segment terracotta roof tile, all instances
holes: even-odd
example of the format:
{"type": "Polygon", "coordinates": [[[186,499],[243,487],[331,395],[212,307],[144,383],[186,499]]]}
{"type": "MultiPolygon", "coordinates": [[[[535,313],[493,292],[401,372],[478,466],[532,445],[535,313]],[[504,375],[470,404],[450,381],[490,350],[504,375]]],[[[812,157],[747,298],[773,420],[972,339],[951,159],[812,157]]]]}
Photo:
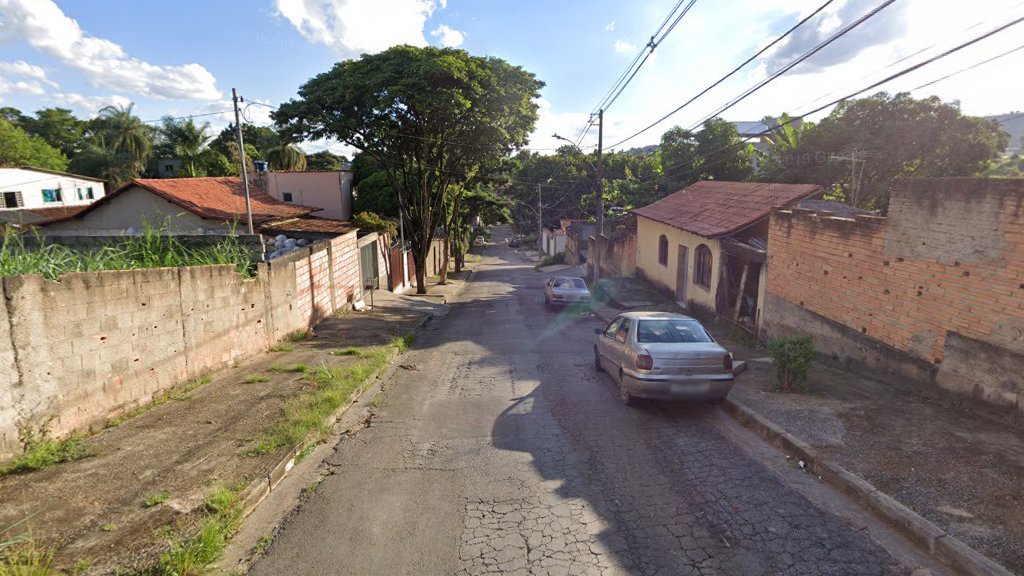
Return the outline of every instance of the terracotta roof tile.
{"type": "Polygon", "coordinates": [[[633,210],[638,215],[709,238],[723,236],[737,231],[769,215],[773,209],[785,207],[820,190],[820,186],[808,184],[783,184],[717,181],[701,181],[647,206],[633,210]]]}
{"type": "MultiPolygon", "coordinates": [[[[244,191],[240,177],[205,177],[203,178],[143,179],[133,180],[132,184],[143,188],[202,217],[225,220],[232,220],[246,215],[244,191]]],[[[275,218],[292,217],[306,215],[318,209],[311,207],[281,202],[251,185],[250,190],[250,202],[254,221],[264,221],[275,218]]]]}
{"type": "Polygon", "coordinates": [[[262,224],[259,229],[266,233],[280,233],[297,232],[331,234],[344,234],[356,230],[356,227],[347,221],[327,219],[313,217],[311,218],[294,218],[269,222],[262,224]]]}

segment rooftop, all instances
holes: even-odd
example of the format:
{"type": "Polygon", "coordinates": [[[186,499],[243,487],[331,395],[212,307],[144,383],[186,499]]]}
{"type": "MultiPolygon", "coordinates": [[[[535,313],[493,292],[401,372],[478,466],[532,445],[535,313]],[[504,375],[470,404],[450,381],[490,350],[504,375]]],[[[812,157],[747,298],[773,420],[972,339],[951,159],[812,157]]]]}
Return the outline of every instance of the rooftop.
{"type": "Polygon", "coordinates": [[[358,229],[347,221],[310,217],[312,218],[293,218],[265,223],[260,226],[260,230],[265,233],[309,233],[341,235],[358,229]]]}
{"type": "Polygon", "coordinates": [[[716,181],[701,181],[647,206],[633,210],[637,215],[709,238],[725,236],[742,229],[768,216],[773,209],[786,207],[797,201],[820,191],[820,186],[809,184],[787,184],[716,181]]]}

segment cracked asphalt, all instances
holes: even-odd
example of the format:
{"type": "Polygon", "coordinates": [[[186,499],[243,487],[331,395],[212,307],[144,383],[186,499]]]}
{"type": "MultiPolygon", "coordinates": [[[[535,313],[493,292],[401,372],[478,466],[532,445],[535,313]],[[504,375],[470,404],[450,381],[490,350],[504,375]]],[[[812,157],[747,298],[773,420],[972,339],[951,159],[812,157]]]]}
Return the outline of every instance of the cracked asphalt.
{"type": "Polygon", "coordinates": [[[270,547],[250,570],[250,574],[441,574],[746,575],[797,574],[874,575],[943,573],[901,538],[798,469],[782,455],[711,406],[647,404],[634,409],[619,404],[609,378],[594,371],[592,356],[593,329],[601,324],[587,313],[544,311],[541,276],[511,250],[493,246],[447,318],[424,332],[385,386],[381,405],[366,428],[342,440],[324,466],[323,480],[306,495],[278,530],[270,547]]]}

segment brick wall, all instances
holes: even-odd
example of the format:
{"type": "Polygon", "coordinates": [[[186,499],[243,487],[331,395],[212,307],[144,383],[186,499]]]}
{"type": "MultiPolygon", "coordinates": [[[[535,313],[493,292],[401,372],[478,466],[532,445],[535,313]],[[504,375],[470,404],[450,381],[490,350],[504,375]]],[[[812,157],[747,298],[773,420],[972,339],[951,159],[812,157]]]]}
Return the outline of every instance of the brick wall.
{"type": "Polygon", "coordinates": [[[359,261],[355,252],[356,236],[354,232],[260,265],[255,278],[241,278],[233,266],[207,266],[66,274],[54,282],[33,275],[2,278],[4,298],[0,298],[0,459],[18,452],[18,426],[47,430],[56,436],[103,425],[109,418],[143,404],[169,388],[260,353],[292,331],[306,329],[359,297],[359,261]]]}
{"type": "Polygon", "coordinates": [[[769,262],[763,328],[767,337],[794,332],[813,333],[819,350],[849,364],[866,366],[894,376],[929,381],[997,403],[1024,408],[1024,179],[926,179],[903,182],[892,190],[889,218],[861,217],[854,220],[825,217],[799,210],[777,212],[772,215],[769,234],[769,262]]]}

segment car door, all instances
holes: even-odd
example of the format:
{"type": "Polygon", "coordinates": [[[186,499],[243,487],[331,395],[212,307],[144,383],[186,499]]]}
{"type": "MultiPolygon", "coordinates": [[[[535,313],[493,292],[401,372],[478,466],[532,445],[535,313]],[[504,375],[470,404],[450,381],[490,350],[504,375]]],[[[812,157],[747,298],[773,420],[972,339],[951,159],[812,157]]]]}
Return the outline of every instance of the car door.
{"type": "Polygon", "coordinates": [[[549,279],[545,285],[544,291],[545,297],[545,302],[551,302],[552,288],[553,283],[555,279],[549,279]]]}
{"type": "Polygon", "coordinates": [[[631,319],[622,317],[622,321],[619,325],[609,345],[610,349],[610,357],[614,365],[614,369],[613,373],[618,380],[620,374],[620,370],[628,361],[628,342],[633,323],[631,319]]]}
{"type": "Polygon", "coordinates": [[[611,322],[597,339],[597,347],[602,369],[609,373],[617,372],[618,367],[614,365],[613,361],[610,356],[612,352],[612,345],[615,343],[614,338],[619,326],[625,318],[617,317],[611,322]]]}

